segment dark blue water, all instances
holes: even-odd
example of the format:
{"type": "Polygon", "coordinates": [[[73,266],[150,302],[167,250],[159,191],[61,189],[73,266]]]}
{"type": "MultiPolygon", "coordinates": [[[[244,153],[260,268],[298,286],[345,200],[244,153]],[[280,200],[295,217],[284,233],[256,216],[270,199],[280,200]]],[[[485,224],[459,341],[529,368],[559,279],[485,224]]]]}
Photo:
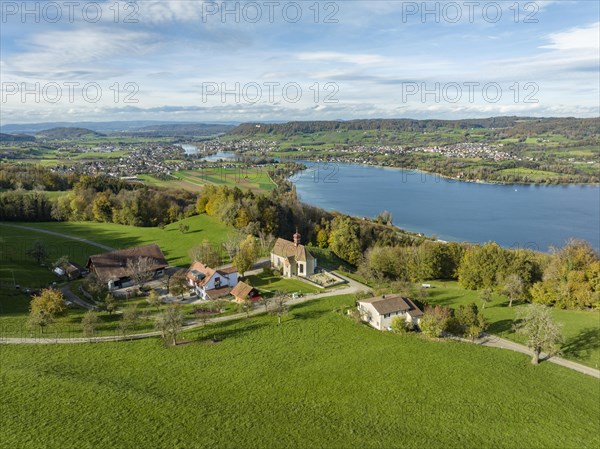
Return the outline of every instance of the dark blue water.
{"type": "Polygon", "coordinates": [[[500,185],[469,183],[444,179],[435,175],[397,169],[347,164],[328,164],[303,161],[310,169],[292,177],[299,195],[304,202],[326,209],[357,216],[374,217],[384,210],[391,211],[395,225],[406,230],[436,236],[441,240],[480,242],[495,241],[506,247],[526,247],[546,251],[552,246],[561,246],[570,238],[585,239],[600,249],[600,186],[566,186],[500,185]]]}

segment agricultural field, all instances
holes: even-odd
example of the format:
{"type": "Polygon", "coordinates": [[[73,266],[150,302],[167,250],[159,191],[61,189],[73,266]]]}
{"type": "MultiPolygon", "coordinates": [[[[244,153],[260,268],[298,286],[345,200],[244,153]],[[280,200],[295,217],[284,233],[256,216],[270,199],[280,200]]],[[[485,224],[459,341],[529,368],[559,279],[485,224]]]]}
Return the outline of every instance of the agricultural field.
{"type": "Polygon", "coordinates": [[[148,185],[153,185],[161,187],[178,188],[193,191],[200,191],[204,185],[210,184],[225,185],[242,189],[248,189],[257,192],[267,192],[275,189],[276,185],[269,176],[268,171],[269,167],[240,167],[229,167],[207,168],[196,170],[185,170],[176,172],[172,175],[172,179],[158,179],[150,175],[141,175],[137,177],[148,185]]]}
{"type": "MultiPolygon", "coordinates": [[[[561,325],[565,339],[561,347],[563,357],[582,363],[595,368],[600,368],[600,311],[589,311],[563,310],[553,307],[552,314],[557,323],[561,325]]],[[[493,293],[491,302],[482,311],[491,324],[487,332],[521,343],[525,343],[524,337],[515,333],[512,324],[518,310],[527,306],[521,303],[514,303],[512,308],[508,308],[508,300],[505,296],[493,293]]],[[[431,305],[443,305],[455,308],[461,304],[476,303],[481,310],[481,304],[478,291],[467,290],[460,287],[456,281],[431,281],[432,288],[428,290],[428,297],[425,301],[431,305]]]]}
{"type": "Polygon", "coordinates": [[[4,410],[0,439],[2,448],[77,447],[239,447],[252,448],[283,447],[372,448],[376,447],[495,448],[591,448],[600,445],[600,393],[595,379],[553,364],[530,365],[527,355],[462,343],[428,341],[414,334],[403,336],[378,331],[354,322],[340,311],[354,302],[352,297],[338,296],[294,306],[279,327],[276,317],[266,315],[217,324],[183,334],[180,346],[167,348],[157,339],[103,344],[3,346],[0,390],[4,410]],[[40,423],[32,433],[31,423],[40,423]]]}

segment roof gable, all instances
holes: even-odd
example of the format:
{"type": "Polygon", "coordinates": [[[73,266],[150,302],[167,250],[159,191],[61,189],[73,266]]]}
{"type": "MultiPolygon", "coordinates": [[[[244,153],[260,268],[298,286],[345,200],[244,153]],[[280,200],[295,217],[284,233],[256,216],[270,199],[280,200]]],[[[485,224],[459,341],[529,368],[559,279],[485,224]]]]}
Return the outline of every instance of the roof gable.
{"type": "Polygon", "coordinates": [[[384,295],[382,296],[374,297],[358,301],[360,303],[364,303],[371,304],[376,311],[381,315],[397,312],[407,312],[414,316],[418,316],[422,315],[422,312],[414,302],[408,298],[397,295],[384,295]]]}
{"type": "Polygon", "coordinates": [[[298,261],[304,262],[309,260],[313,260],[314,256],[310,252],[305,246],[301,244],[297,244],[297,245],[290,241],[280,238],[279,237],[276,241],[271,253],[276,255],[287,259],[292,258],[298,261]]]}

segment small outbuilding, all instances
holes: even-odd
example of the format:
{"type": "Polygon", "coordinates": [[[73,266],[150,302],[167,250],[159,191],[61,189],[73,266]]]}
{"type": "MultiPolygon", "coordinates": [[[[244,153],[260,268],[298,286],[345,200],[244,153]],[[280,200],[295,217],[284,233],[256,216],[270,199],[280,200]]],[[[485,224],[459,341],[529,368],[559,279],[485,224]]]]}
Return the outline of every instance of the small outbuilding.
{"type": "Polygon", "coordinates": [[[247,300],[256,301],[261,298],[259,291],[255,288],[248,284],[244,282],[239,282],[231,291],[231,296],[232,294],[237,302],[242,302],[247,300]]]}

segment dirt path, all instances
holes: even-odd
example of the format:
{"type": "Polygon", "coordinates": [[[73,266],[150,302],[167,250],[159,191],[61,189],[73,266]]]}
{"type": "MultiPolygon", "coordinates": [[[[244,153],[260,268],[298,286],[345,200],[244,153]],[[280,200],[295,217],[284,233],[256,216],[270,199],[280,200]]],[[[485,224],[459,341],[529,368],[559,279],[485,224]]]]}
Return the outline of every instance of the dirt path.
{"type": "Polygon", "coordinates": [[[1,225],[26,230],[38,232],[56,236],[66,238],[77,241],[109,251],[114,251],[115,248],[99,243],[90,240],[61,233],[48,230],[41,229],[33,227],[4,223],[0,223],[1,225]]]}

